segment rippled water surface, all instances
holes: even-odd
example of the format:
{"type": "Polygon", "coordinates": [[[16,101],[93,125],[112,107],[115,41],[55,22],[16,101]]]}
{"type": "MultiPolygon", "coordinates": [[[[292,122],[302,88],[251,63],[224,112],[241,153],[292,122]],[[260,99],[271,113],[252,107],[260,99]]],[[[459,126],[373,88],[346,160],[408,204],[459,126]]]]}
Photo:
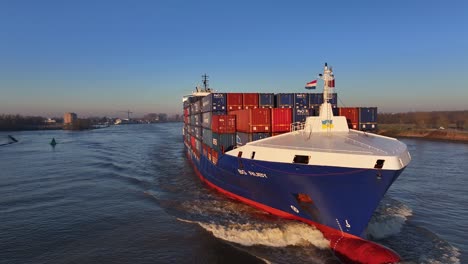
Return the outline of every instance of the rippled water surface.
{"type": "MultiPolygon", "coordinates": [[[[229,199],[208,188],[199,181],[184,155],[180,123],[118,126],[97,130],[77,132],[63,131],[0,132],[0,263],[265,263],[339,263],[320,232],[305,224],[280,219],[229,199]],[[20,142],[7,145],[9,134],[13,135],[20,142]],[[59,144],[53,148],[49,143],[53,137],[59,144]]],[[[368,232],[370,238],[395,250],[409,263],[468,263],[468,229],[466,225],[468,217],[468,145],[405,139],[414,160],[391,188],[369,225],[368,232]]]]}

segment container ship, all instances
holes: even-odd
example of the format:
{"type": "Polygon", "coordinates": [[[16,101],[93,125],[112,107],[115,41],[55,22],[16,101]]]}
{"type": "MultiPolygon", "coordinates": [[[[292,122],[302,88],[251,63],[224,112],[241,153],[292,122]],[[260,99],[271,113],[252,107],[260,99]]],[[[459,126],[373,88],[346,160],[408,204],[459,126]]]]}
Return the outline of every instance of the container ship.
{"type": "Polygon", "coordinates": [[[203,80],[203,87],[198,87],[192,95],[184,97],[184,121],[183,134],[186,153],[197,175],[209,186],[230,197],[280,217],[302,221],[319,229],[330,242],[330,247],[339,259],[346,263],[395,263],[400,261],[400,257],[390,249],[365,239],[365,231],[373,213],[386,192],[412,159],[406,145],[398,140],[368,132],[377,130],[377,107],[337,107],[337,95],[334,91],[335,79],[332,68],[325,64],[323,73],[317,77],[323,81],[323,93],[218,93],[209,88],[206,74],[203,80]]]}

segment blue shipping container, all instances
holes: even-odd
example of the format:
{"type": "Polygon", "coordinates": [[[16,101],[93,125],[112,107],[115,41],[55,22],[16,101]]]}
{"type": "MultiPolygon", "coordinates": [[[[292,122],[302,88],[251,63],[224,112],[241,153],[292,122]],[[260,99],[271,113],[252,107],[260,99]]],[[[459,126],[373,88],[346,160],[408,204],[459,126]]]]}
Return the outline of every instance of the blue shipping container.
{"type": "Polygon", "coordinates": [[[337,107],[338,103],[337,93],[333,93],[332,96],[332,98],[329,102],[334,106],[332,107],[337,107]]]}
{"type": "Polygon", "coordinates": [[[212,133],[212,143],[213,147],[217,152],[222,153],[226,151],[227,150],[231,150],[236,144],[236,134],[224,134],[212,133]]]}
{"type": "Polygon", "coordinates": [[[246,144],[246,143],[258,140],[265,138],[270,137],[270,133],[247,133],[237,132],[236,135],[236,142],[237,146],[241,146],[246,144]]]}
{"type": "Polygon", "coordinates": [[[309,94],[305,93],[295,93],[294,96],[294,107],[297,108],[309,108],[309,94]]]}
{"type": "MultiPolygon", "coordinates": [[[[334,116],[339,116],[339,108],[332,108],[332,112],[334,116]]],[[[321,115],[320,114],[320,108],[315,108],[314,111],[315,111],[314,115],[317,116],[321,115]]]]}
{"type": "Polygon", "coordinates": [[[275,106],[279,108],[292,108],[294,105],[294,94],[292,93],[281,93],[275,95],[275,106]]]}
{"type": "MultiPolygon", "coordinates": [[[[323,93],[312,93],[310,94],[309,95],[309,107],[312,108],[316,108],[323,103],[323,93]]],[[[337,93],[332,93],[332,99],[329,100],[330,103],[335,107],[337,107],[338,102],[337,93]]]]}
{"type": "Polygon", "coordinates": [[[309,106],[319,105],[323,103],[323,93],[310,93],[309,96],[309,106]]]}
{"type": "Polygon", "coordinates": [[[222,93],[212,93],[202,98],[202,112],[222,111],[226,111],[226,94],[222,93]]]}
{"type": "Polygon", "coordinates": [[[376,131],[377,129],[377,123],[368,123],[364,124],[360,124],[359,126],[359,130],[364,131],[376,131]]]}
{"type": "Polygon", "coordinates": [[[360,107],[359,110],[359,123],[376,123],[377,121],[377,107],[360,107]]]}
{"type": "Polygon", "coordinates": [[[310,116],[314,116],[315,112],[315,110],[310,108],[305,108],[307,109],[301,108],[297,108],[292,110],[292,121],[295,122],[305,122],[307,117],[310,116]]]}
{"type": "Polygon", "coordinates": [[[274,106],[274,94],[272,93],[260,93],[259,96],[259,108],[273,108],[274,106]]]}

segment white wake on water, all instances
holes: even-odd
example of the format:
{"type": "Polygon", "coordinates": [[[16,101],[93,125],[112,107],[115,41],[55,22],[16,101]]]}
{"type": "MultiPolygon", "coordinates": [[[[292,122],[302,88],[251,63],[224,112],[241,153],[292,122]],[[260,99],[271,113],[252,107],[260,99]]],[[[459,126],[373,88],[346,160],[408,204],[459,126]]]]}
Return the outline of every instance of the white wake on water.
{"type": "Polygon", "coordinates": [[[320,231],[311,226],[299,222],[295,222],[279,225],[270,225],[250,223],[245,224],[231,223],[224,225],[212,223],[207,223],[178,219],[183,222],[196,223],[206,230],[212,233],[216,237],[231,242],[246,246],[261,245],[273,247],[300,246],[314,245],[316,247],[322,249],[329,248],[329,241],[325,239],[320,231]]]}
{"type": "Polygon", "coordinates": [[[382,201],[382,202],[376,210],[369,223],[367,229],[367,234],[371,237],[375,239],[381,239],[397,234],[401,231],[403,224],[407,221],[408,217],[412,215],[412,210],[407,206],[402,203],[395,200],[386,199],[382,201]]]}
{"type": "Polygon", "coordinates": [[[420,257],[419,262],[425,264],[460,264],[460,256],[461,254],[459,249],[453,246],[447,242],[443,240],[432,241],[434,244],[432,250],[426,252],[420,257]]]}

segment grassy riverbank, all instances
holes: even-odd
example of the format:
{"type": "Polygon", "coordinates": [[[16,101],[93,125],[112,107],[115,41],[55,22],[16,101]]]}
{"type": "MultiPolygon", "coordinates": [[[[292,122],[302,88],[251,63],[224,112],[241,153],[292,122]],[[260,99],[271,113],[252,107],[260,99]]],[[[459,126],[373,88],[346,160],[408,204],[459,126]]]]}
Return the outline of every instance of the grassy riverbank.
{"type": "Polygon", "coordinates": [[[388,124],[379,124],[379,130],[378,134],[393,137],[398,137],[419,138],[433,140],[443,140],[461,142],[468,143],[468,131],[464,130],[448,129],[425,129],[417,128],[412,125],[388,124]]]}

